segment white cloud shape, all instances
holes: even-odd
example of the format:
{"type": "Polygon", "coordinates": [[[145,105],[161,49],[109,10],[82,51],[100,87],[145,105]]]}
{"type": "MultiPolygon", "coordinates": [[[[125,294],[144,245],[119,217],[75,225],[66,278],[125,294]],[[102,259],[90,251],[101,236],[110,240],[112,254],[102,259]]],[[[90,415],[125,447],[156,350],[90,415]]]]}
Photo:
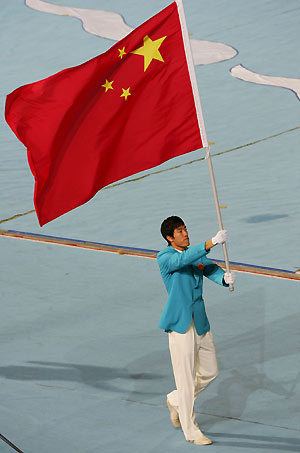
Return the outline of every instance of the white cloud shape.
{"type": "MultiPolygon", "coordinates": [[[[42,0],[26,0],[26,5],[35,10],[46,13],[64,16],[69,16],[77,18],[81,20],[84,30],[92,34],[108,39],[119,41],[134,29],[126,24],[122,16],[116,13],[107,11],[77,8],[55,5],[42,0]]],[[[219,62],[233,58],[238,52],[228,45],[221,43],[195,39],[190,39],[194,63],[196,65],[204,65],[219,62]]]]}
{"type": "Polygon", "coordinates": [[[237,65],[230,70],[232,76],[241,80],[258,84],[280,87],[281,88],[286,88],[291,90],[295,93],[300,101],[300,79],[262,75],[263,74],[256,73],[248,69],[241,65],[237,65]]]}

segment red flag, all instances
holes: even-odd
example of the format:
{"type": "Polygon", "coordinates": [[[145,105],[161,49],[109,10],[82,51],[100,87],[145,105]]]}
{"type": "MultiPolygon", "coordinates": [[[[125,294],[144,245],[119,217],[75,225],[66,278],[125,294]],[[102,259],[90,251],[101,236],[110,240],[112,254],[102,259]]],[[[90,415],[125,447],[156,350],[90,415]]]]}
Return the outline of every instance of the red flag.
{"type": "Polygon", "coordinates": [[[178,9],[179,2],[174,2],[135,30],[104,53],[81,65],[64,70],[43,80],[20,87],[6,97],[6,121],[19,139],[27,147],[29,164],[35,179],[34,202],[40,226],[88,201],[104,186],[131,175],[158,165],[174,157],[203,147],[197,116],[178,9]]]}

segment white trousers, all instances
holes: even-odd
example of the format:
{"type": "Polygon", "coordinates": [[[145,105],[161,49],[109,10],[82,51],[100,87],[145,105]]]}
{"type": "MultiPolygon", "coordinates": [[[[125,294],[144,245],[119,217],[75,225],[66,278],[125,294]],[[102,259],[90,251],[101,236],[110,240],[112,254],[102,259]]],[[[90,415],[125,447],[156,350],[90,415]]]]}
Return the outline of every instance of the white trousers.
{"type": "Polygon", "coordinates": [[[181,425],[186,440],[195,440],[201,433],[196,421],[194,409],[194,401],[199,395],[218,375],[218,367],[215,347],[211,331],[199,336],[196,331],[193,319],[188,330],[183,334],[178,333],[173,331],[169,333],[169,346],[174,376],[176,385],[176,389],[167,395],[169,402],[178,412],[181,425]]]}

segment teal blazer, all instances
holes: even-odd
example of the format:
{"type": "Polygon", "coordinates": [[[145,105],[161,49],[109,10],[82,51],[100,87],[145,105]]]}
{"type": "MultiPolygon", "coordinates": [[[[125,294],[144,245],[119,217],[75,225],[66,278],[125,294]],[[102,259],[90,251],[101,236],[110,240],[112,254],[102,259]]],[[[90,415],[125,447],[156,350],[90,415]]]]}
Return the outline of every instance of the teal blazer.
{"type": "Polygon", "coordinates": [[[209,253],[205,249],[205,242],[180,252],[170,246],[158,253],[157,259],[163,281],[168,293],[168,298],[159,322],[159,327],[163,329],[167,332],[172,331],[183,333],[187,331],[193,318],[198,335],[202,335],[210,330],[210,325],[205,310],[204,302],[202,297],[203,275],[216,283],[225,286],[229,286],[223,282],[224,271],[205,256],[209,253]],[[198,264],[202,264],[202,270],[198,268],[198,264]]]}

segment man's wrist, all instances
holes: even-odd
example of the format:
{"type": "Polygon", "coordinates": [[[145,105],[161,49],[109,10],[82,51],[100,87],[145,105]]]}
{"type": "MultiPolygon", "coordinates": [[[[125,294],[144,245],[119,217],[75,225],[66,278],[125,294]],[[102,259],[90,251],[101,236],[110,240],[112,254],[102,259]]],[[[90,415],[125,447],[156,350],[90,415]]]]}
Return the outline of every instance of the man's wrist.
{"type": "Polygon", "coordinates": [[[223,281],[222,279],[223,286],[228,287],[229,287],[229,284],[225,282],[224,275],[223,277],[223,281]]]}
{"type": "Polygon", "coordinates": [[[205,250],[208,251],[213,247],[215,246],[215,245],[212,240],[211,238],[210,240],[206,241],[205,244],[205,250]]]}

